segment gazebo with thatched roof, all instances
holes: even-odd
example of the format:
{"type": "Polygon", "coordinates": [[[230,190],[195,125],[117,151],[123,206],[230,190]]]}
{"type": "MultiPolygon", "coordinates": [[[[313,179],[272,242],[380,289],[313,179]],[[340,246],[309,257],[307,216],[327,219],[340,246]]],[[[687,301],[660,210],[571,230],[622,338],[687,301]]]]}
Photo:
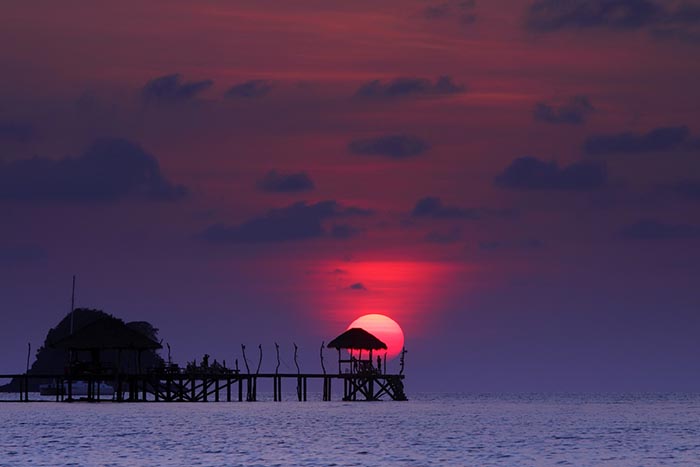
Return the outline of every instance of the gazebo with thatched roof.
{"type": "Polygon", "coordinates": [[[346,362],[349,366],[347,372],[352,373],[372,371],[374,368],[372,364],[372,354],[374,350],[387,349],[387,345],[372,334],[361,328],[351,328],[346,331],[328,343],[327,348],[334,348],[338,350],[338,364],[339,374],[342,374],[342,364],[346,362]],[[342,359],[341,349],[346,349],[350,351],[350,359],[342,359]],[[368,351],[368,358],[363,360],[362,356],[362,350],[368,351]],[[354,350],[358,350],[358,356],[354,357],[354,350]]]}
{"type": "Polygon", "coordinates": [[[94,369],[100,369],[100,352],[106,350],[117,350],[120,357],[123,350],[134,351],[138,353],[138,365],[140,373],[140,359],[142,351],[161,349],[161,344],[151,339],[145,335],[129,327],[119,319],[110,317],[97,320],[79,329],[72,334],[49,345],[54,348],[64,349],[71,352],[90,351],[94,369]]]}

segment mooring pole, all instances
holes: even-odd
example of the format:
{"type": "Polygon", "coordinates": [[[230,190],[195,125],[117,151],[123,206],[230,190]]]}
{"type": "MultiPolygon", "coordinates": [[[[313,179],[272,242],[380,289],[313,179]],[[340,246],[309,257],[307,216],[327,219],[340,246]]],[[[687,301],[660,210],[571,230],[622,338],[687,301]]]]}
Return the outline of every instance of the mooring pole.
{"type": "Polygon", "coordinates": [[[263,345],[259,344],[259,361],[256,370],[256,375],[259,374],[260,369],[263,357],[262,346],[263,345]]]}
{"type": "Polygon", "coordinates": [[[280,365],[279,344],[275,342],[276,353],[277,363],[275,370],[275,374],[278,374],[278,372],[280,365]]]}
{"type": "Polygon", "coordinates": [[[294,360],[298,375],[299,373],[300,375],[300,370],[297,359],[298,349],[297,345],[294,342],[294,360]]]}
{"type": "Polygon", "coordinates": [[[326,375],[326,371],[324,363],[324,358],[323,354],[324,346],[325,342],[323,340],[320,349],[320,356],[322,371],[324,375],[326,375]]]}
{"type": "Polygon", "coordinates": [[[245,346],[243,343],[241,346],[245,365],[246,367],[247,373],[250,374],[250,369],[247,360],[245,352],[245,346]]]}
{"type": "Polygon", "coordinates": [[[302,380],[300,374],[300,370],[297,359],[298,352],[298,348],[296,344],[297,343],[293,343],[294,347],[294,361],[297,371],[297,391],[298,401],[302,401],[302,380]]]}

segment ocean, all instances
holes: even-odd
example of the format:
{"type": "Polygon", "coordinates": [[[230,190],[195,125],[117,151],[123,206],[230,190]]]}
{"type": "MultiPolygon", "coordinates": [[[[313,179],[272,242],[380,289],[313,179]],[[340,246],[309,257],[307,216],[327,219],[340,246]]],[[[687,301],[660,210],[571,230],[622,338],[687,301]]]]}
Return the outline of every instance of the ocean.
{"type": "MultiPolygon", "coordinates": [[[[273,401],[218,403],[58,403],[52,402],[0,403],[0,467],[39,466],[95,466],[106,467],[199,466],[222,467],[247,466],[412,466],[700,466],[700,394],[548,395],[485,395],[409,394],[409,402],[321,402],[273,401]]],[[[6,394],[3,399],[17,398],[6,394]]],[[[309,398],[320,399],[320,393],[309,398]]]]}

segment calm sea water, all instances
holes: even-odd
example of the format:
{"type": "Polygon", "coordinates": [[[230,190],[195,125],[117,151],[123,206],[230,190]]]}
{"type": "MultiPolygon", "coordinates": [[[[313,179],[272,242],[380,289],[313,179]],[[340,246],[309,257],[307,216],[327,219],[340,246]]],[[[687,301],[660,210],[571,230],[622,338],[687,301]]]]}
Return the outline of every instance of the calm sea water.
{"type": "Polygon", "coordinates": [[[0,467],[8,466],[223,466],[564,466],[700,466],[700,395],[625,395],[609,396],[575,395],[482,396],[474,395],[414,395],[410,402],[347,403],[339,402],[174,403],[144,404],[80,403],[70,404],[46,402],[0,404],[0,467]]]}

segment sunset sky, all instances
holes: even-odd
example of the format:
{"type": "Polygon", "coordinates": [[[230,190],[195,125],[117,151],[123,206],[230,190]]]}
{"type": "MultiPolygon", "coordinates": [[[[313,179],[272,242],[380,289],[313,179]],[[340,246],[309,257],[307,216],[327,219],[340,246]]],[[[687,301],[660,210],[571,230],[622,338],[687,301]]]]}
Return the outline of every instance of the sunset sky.
{"type": "Polygon", "coordinates": [[[70,309],[71,276],[77,274],[77,306],[102,309],[126,320],[150,320],[181,363],[206,354],[231,362],[240,356],[240,343],[266,350],[263,366],[273,368],[274,342],[281,344],[285,365],[292,365],[293,342],[299,345],[303,369],[319,371],[318,349],[364,313],[384,313],[399,322],[406,335],[407,390],[538,391],[698,390],[700,382],[700,2],[688,1],[624,0],[404,0],[336,2],[317,0],[54,2],[5,2],[0,13],[0,372],[23,371],[28,341],[36,350],[47,333],[70,309]]]}

